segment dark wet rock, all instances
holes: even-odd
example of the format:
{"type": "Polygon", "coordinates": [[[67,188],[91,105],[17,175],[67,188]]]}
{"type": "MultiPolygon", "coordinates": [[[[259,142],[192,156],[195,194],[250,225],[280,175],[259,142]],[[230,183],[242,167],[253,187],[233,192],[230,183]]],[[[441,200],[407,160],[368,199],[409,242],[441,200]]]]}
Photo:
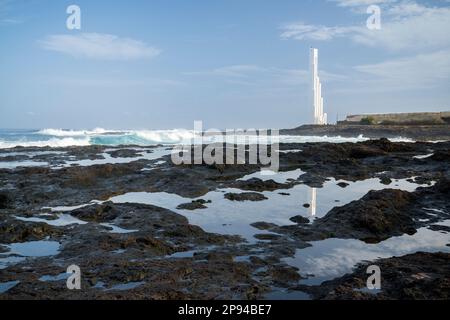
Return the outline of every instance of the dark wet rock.
{"type": "Polygon", "coordinates": [[[0,153],[0,162],[7,162],[24,161],[29,160],[29,157],[26,155],[22,155],[6,156],[2,156],[0,153]]]}
{"type": "Polygon", "coordinates": [[[288,184],[284,184],[278,183],[273,180],[267,180],[265,181],[258,178],[254,178],[247,180],[243,181],[241,180],[237,181],[231,185],[231,187],[243,190],[256,191],[256,192],[271,191],[290,188],[291,186],[288,184]]]}
{"type": "Polygon", "coordinates": [[[338,185],[338,186],[342,188],[347,188],[345,187],[349,186],[349,183],[344,182],[340,182],[336,184],[338,185]]]}
{"type": "Polygon", "coordinates": [[[302,205],[304,206],[302,207],[306,208],[310,208],[311,205],[308,203],[306,203],[302,205]]]}
{"type": "MultiPolygon", "coordinates": [[[[82,285],[83,290],[73,291],[67,290],[64,283],[39,281],[29,273],[17,268],[6,271],[8,276],[14,274],[21,279],[20,284],[0,297],[0,299],[59,299],[120,300],[129,299],[146,300],[150,299],[169,300],[231,299],[238,297],[244,299],[260,299],[269,288],[252,279],[251,270],[247,264],[236,263],[228,259],[220,259],[219,254],[216,259],[197,261],[189,259],[135,261],[117,260],[113,262],[89,260],[83,261],[80,266],[83,270],[82,285]],[[143,282],[139,286],[131,290],[118,291],[104,289],[111,288],[115,285],[126,284],[132,282],[143,282]],[[92,287],[96,284],[100,285],[103,281],[105,287],[92,287]]],[[[37,266],[33,272],[39,274],[48,274],[48,268],[37,266]]]]}
{"type": "Polygon", "coordinates": [[[143,249],[147,251],[150,250],[155,252],[159,254],[166,255],[170,254],[174,252],[174,248],[166,243],[160,240],[150,236],[146,236],[142,237],[129,237],[123,242],[121,246],[123,249],[134,248],[143,249]]]}
{"type": "Polygon", "coordinates": [[[363,143],[366,145],[373,148],[377,148],[385,152],[410,152],[414,151],[414,148],[409,144],[400,143],[396,143],[392,142],[386,138],[382,138],[380,139],[370,140],[363,143]]]}
{"type": "Polygon", "coordinates": [[[290,196],[290,193],[281,192],[278,194],[285,196],[290,196]]]}
{"type": "Polygon", "coordinates": [[[20,243],[30,241],[36,241],[45,239],[49,237],[57,237],[62,235],[61,230],[43,223],[32,223],[24,222],[14,219],[8,219],[0,222],[0,243],[8,244],[11,243],[20,243]]]}
{"type": "Polygon", "coordinates": [[[100,180],[122,175],[129,174],[133,173],[134,171],[131,167],[127,166],[119,166],[111,164],[106,164],[104,165],[97,165],[86,167],[77,168],[71,167],[72,168],[62,169],[66,172],[66,177],[65,186],[70,187],[82,186],[83,187],[95,186],[100,180]]]}
{"type": "Polygon", "coordinates": [[[445,161],[448,163],[450,163],[450,150],[445,150],[441,151],[437,151],[428,159],[435,161],[445,161]]]}
{"type": "Polygon", "coordinates": [[[324,177],[319,175],[308,173],[306,173],[300,176],[300,180],[306,185],[313,188],[321,188],[326,180],[328,180],[324,177]]]}
{"type": "Polygon", "coordinates": [[[211,203],[210,199],[209,201],[208,201],[201,199],[197,200],[193,200],[193,201],[189,203],[181,204],[178,207],[177,205],[177,209],[190,210],[205,209],[208,207],[204,204],[211,203]]]}
{"type": "Polygon", "coordinates": [[[297,283],[301,278],[299,274],[297,269],[293,267],[289,267],[280,265],[276,265],[271,267],[270,266],[268,273],[273,280],[272,280],[274,285],[282,286],[284,287],[297,283]]]}
{"type": "Polygon", "coordinates": [[[298,224],[308,224],[310,222],[309,219],[299,215],[297,216],[293,216],[295,217],[290,218],[290,222],[291,221],[298,224]]]}
{"type": "Polygon", "coordinates": [[[262,194],[254,192],[244,192],[242,193],[227,193],[223,196],[227,199],[231,201],[263,201],[269,199],[262,194]]]}
{"type": "Polygon", "coordinates": [[[276,227],[276,225],[271,223],[263,222],[254,222],[256,223],[252,223],[251,226],[257,229],[262,230],[266,230],[270,229],[274,227],[276,227]]]}
{"type": "Polygon", "coordinates": [[[387,189],[380,191],[371,191],[360,200],[351,203],[342,207],[337,207],[333,209],[324,217],[315,221],[314,226],[321,230],[329,230],[339,237],[346,233],[350,232],[354,238],[377,241],[381,241],[391,235],[411,234],[415,233],[415,223],[406,208],[414,199],[414,196],[410,193],[398,190],[387,189]]]}
{"type": "Polygon", "coordinates": [[[91,160],[98,160],[105,159],[103,155],[101,154],[104,152],[105,148],[104,146],[96,145],[91,145],[79,148],[81,147],[70,147],[62,149],[62,150],[67,151],[67,155],[65,156],[72,156],[71,160],[80,160],[84,159],[91,160]]]}
{"type": "Polygon", "coordinates": [[[102,223],[110,222],[111,221],[118,217],[122,213],[111,203],[104,203],[106,204],[87,206],[89,207],[85,207],[71,211],[71,215],[81,220],[86,221],[102,223]]]}
{"type": "Polygon", "coordinates": [[[206,260],[211,261],[226,261],[231,262],[233,261],[233,257],[231,254],[220,252],[211,252],[207,254],[206,259],[206,260]]]}
{"type": "Polygon", "coordinates": [[[425,176],[421,176],[419,177],[415,177],[414,179],[414,183],[422,185],[431,185],[433,179],[429,177],[425,176]]]}
{"type": "Polygon", "coordinates": [[[427,228],[433,231],[437,231],[450,232],[450,228],[449,226],[439,225],[432,225],[427,228]]]}
{"type": "Polygon", "coordinates": [[[352,158],[358,159],[362,159],[370,157],[374,157],[386,155],[386,152],[379,149],[370,148],[370,147],[364,145],[360,145],[352,148],[349,152],[349,157],[352,158]]]}
{"type": "Polygon", "coordinates": [[[320,286],[311,287],[305,286],[299,286],[298,289],[301,289],[313,295],[315,299],[338,300],[414,300],[448,300],[450,297],[450,253],[426,253],[420,252],[414,254],[398,257],[383,259],[359,265],[353,273],[334,280],[325,282],[320,286]],[[380,267],[381,271],[381,291],[377,293],[372,293],[368,290],[360,290],[366,288],[367,274],[367,267],[374,264],[380,267]]]}
{"type": "Polygon", "coordinates": [[[384,176],[380,178],[380,182],[385,185],[390,185],[392,183],[392,179],[391,179],[388,177],[387,177],[384,176]]]}
{"type": "Polygon", "coordinates": [[[4,192],[0,192],[0,209],[7,209],[11,202],[9,193],[4,192]]]}
{"type": "Polygon", "coordinates": [[[256,234],[254,237],[259,240],[277,240],[281,238],[283,236],[276,234],[256,234]]]}
{"type": "Polygon", "coordinates": [[[135,158],[141,155],[143,151],[144,150],[126,149],[118,149],[120,150],[109,151],[110,156],[114,158],[135,158]]]}

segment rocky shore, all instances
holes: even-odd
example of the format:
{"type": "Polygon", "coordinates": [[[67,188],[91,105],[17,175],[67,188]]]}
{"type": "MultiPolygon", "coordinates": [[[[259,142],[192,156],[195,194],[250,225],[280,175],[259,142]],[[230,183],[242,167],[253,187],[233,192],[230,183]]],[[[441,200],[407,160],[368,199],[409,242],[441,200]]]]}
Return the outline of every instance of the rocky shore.
{"type": "MultiPolygon", "coordinates": [[[[385,138],[357,143],[285,143],[280,145],[280,173],[272,177],[259,177],[260,165],[174,165],[170,159],[170,148],[161,146],[150,147],[126,146],[110,148],[99,146],[60,148],[18,148],[0,150],[0,164],[18,162],[17,166],[0,169],[0,299],[256,299],[285,298],[292,295],[314,299],[449,299],[450,289],[450,142],[393,143],[385,138]],[[422,239],[421,247],[434,246],[430,252],[405,248],[402,255],[347,265],[350,271],[318,283],[308,284],[304,281],[315,276],[289,261],[324,241],[356,241],[363,248],[371,248],[399,238],[420,236],[422,232],[437,234],[447,242],[437,245],[422,239]],[[329,200],[315,217],[310,214],[312,203],[296,198],[300,190],[322,190],[333,190],[344,198],[329,200]],[[365,292],[366,267],[376,263],[382,270],[383,286],[380,293],[365,292]],[[82,270],[82,291],[66,289],[67,267],[74,264],[82,270]],[[209,216],[215,209],[223,211],[223,215],[241,217],[228,224],[209,216]],[[285,223],[279,221],[286,205],[294,209],[285,223]],[[45,248],[55,246],[53,252],[39,253],[36,247],[45,248]],[[367,189],[358,190],[358,183],[367,183],[367,189]],[[405,191],[400,183],[416,187],[405,191]],[[231,232],[213,232],[217,227],[231,232]],[[235,224],[244,221],[241,229],[235,224]],[[32,165],[19,165],[31,161],[32,165]]],[[[443,126],[420,134],[423,139],[433,136],[439,140],[450,135],[450,128],[443,126]]],[[[394,128],[384,128],[376,135],[389,136],[386,132],[394,128]]],[[[415,138],[406,128],[399,135],[415,138]]],[[[345,136],[351,129],[340,128],[338,134],[345,136]]],[[[370,127],[360,133],[371,137],[370,127]]],[[[298,129],[290,134],[301,134],[303,129],[298,129]]]]}
{"type": "Polygon", "coordinates": [[[409,138],[416,141],[441,140],[450,140],[450,125],[447,124],[437,125],[371,125],[339,124],[341,125],[318,126],[310,125],[304,125],[300,127],[292,129],[281,130],[280,134],[293,135],[304,135],[309,136],[313,135],[320,136],[326,135],[331,136],[354,137],[360,135],[373,139],[386,138],[396,138],[398,137],[409,138]]]}

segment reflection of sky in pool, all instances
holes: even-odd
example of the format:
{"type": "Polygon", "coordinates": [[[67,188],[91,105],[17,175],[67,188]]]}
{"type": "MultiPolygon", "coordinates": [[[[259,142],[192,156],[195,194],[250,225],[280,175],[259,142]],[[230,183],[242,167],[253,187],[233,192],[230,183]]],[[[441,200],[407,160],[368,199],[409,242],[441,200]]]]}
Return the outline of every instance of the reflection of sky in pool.
{"type": "Polygon", "coordinates": [[[8,291],[14,287],[19,284],[19,281],[8,281],[10,282],[6,282],[0,283],[0,294],[4,293],[8,291]]]}
{"type": "MultiPolygon", "coordinates": [[[[365,195],[370,190],[378,190],[385,189],[386,185],[382,184],[379,179],[375,178],[351,183],[345,188],[336,185],[339,181],[332,179],[324,184],[323,188],[314,189],[302,184],[297,185],[291,189],[262,192],[269,200],[256,202],[248,201],[241,202],[224,199],[224,193],[229,192],[242,193],[242,190],[229,188],[212,191],[200,198],[213,201],[207,204],[208,208],[192,211],[176,209],[179,204],[190,202],[193,200],[178,195],[161,192],[151,193],[143,192],[129,193],[111,198],[110,200],[116,203],[140,203],[149,204],[169,209],[187,217],[190,223],[202,227],[205,231],[224,234],[240,235],[250,241],[256,241],[253,237],[256,233],[265,233],[252,227],[249,224],[260,221],[274,223],[280,225],[289,225],[293,224],[289,219],[294,216],[301,215],[311,218],[311,211],[314,207],[316,217],[322,217],[335,206],[341,206],[358,199],[365,195]],[[315,189],[316,203],[311,203],[311,197],[315,189]],[[311,204],[311,208],[307,209],[302,206],[306,203],[311,204]],[[291,194],[289,196],[281,195],[281,191],[291,194]]],[[[402,179],[392,183],[389,187],[413,192],[419,185],[402,179]]],[[[278,180],[282,182],[292,178],[297,179],[301,172],[296,170],[291,172],[283,173],[278,180]]],[[[256,173],[242,178],[262,177],[256,173]]],[[[267,175],[264,179],[273,179],[274,176],[267,175]]]]}
{"type": "MultiPolygon", "coordinates": [[[[306,276],[310,274],[316,276],[302,281],[305,284],[319,284],[324,281],[329,280],[347,273],[351,272],[353,266],[362,261],[371,261],[381,258],[386,258],[394,256],[400,256],[421,251],[428,252],[450,252],[450,247],[445,246],[450,242],[450,235],[447,233],[436,232],[422,227],[416,234],[411,236],[405,235],[397,237],[393,237],[377,244],[367,244],[361,241],[352,239],[328,239],[321,241],[311,242],[312,246],[304,249],[297,249],[295,257],[282,259],[287,263],[298,268],[301,275],[306,276]]],[[[447,220],[440,225],[448,224],[450,220],[447,220]]]]}
{"type": "Polygon", "coordinates": [[[53,220],[36,217],[18,217],[16,216],[15,218],[21,221],[28,222],[45,223],[52,226],[65,226],[75,224],[86,224],[87,222],[82,221],[68,214],[61,214],[56,217],[58,218],[53,220]]]}
{"type": "Polygon", "coordinates": [[[0,269],[3,269],[9,265],[23,261],[27,257],[42,257],[51,256],[55,255],[59,253],[60,244],[55,241],[33,241],[29,242],[8,244],[10,245],[3,245],[9,249],[9,251],[5,253],[0,253],[0,269]]]}

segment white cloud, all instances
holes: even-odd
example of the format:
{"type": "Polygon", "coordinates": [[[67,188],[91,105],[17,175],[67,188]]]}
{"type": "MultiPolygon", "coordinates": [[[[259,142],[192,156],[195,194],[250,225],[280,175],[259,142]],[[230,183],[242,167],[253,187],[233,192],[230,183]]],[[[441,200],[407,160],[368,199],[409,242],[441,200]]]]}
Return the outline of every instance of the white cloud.
{"type": "Polygon", "coordinates": [[[360,28],[352,27],[341,27],[337,26],[329,27],[321,25],[309,25],[301,22],[299,23],[295,23],[287,24],[282,27],[283,31],[281,35],[282,39],[308,40],[312,40],[323,41],[330,40],[337,37],[346,36],[351,33],[355,32],[360,28]]]}
{"type": "MultiPolygon", "coordinates": [[[[363,23],[359,26],[327,26],[306,24],[302,22],[289,24],[282,26],[281,39],[309,40],[324,41],[340,38],[348,38],[355,42],[367,46],[384,48],[392,51],[411,50],[418,51],[424,49],[441,49],[450,46],[450,37],[448,31],[450,28],[450,7],[428,7],[420,5],[413,1],[392,2],[388,1],[383,1],[387,4],[382,11],[382,30],[370,30],[365,27],[363,23]]],[[[340,6],[355,6],[371,3],[374,1],[354,0],[356,1],[335,0],[340,6]]]]}
{"type": "MultiPolygon", "coordinates": [[[[195,72],[187,72],[183,75],[194,76],[200,76],[215,77],[236,85],[248,85],[267,86],[276,85],[282,87],[293,87],[309,85],[310,81],[310,71],[303,69],[286,69],[271,67],[264,67],[253,65],[233,65],[231,66],[225,66],[211,70],[195,72]]],[[[324,82],[337,81],[346,80],[344,76],[320,70],[321,77],[324,82]]]]}
{"type": "Polygon", "coordinates": [[[423,54],[385,61],[381,63],[357,66],[353,68],[362,74],[357,81],[363,82],[374,85],[381,86],[386,89],[418,89],[427,87],[444,86],[448,83],[450,76],[450,50],[437,51],[439,52],[423,54]]]}
{"type": "Polygon", "coordinates": [[[387,11],[387,15],[391,18],[382,25],[382,30],[378,31],[371,31],[364,28],[359,32],[352,35],[353,40],[364,45],[375,47],[379,46],[394,51],[409,50],[436,49],[450,47],[450,37],[448,31],[450,28],[450,8],[427,8],[415,5],[410,2],[406,2],[401,5],[393,7],[387,11]]]}
{"type": "Polygon", "coordinates": [[[229,77],[242,78],[249,77],[249,74],[252,73],[264,71],[264,69],[254,65],[231,65],[233,66],[228,66],[216,68],[212,70],[203,71],[195,72],[187,72],[183,74],[188,75],[201,75],[212,76],[229,77]]]}
{"type": "Polygon", "coordinates": [[[141,41],[128,38],[121,38],[115,35],[94,33],[83,33],[79,35],[51,35],[39,42],[44,49],[58,52],[70,55],[79,58],[85,58],[111,60],[130,60],[146,58],[152,58],[160,54],[160,50],[154,47],[148,45],[141,41]]]}
{"type": "Polygon", "coordinates": [[[155,88],[178,87],[186,85],[183,82],[169,79],[155,78],[129,78],[121,76],[95,77],[66,77],[53,76],[46,78],[39,78],[39,82],[54,86],[57,85],[61,85],[82,87],[113,88],[136,87],[155,88]]]}

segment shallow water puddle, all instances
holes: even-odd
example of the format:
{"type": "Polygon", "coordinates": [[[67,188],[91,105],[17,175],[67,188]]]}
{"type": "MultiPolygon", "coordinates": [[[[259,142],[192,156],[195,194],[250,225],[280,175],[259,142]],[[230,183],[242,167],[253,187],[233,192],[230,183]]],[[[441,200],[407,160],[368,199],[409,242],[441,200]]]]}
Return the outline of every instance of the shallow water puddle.
{"type": "Polygon", "coordinates": [[[40,257],[51,256],[56,255],[59,251],[60,246],[59,242],[53,241],[47,241],[45,240],[41,241],[35,241],[20,243],[15,243],[8,245],[4,245],[11,250],[6,254],[13,254],[25,257],[40,257]]]}
{"type": "Polygon", "coordinates": [[[68,206],[50,207],[44,207],[41,209],[45,210],[49,210],[53,212],[68,212],[86,207],[96,204],[100,204],[104,202],[101,201],[94,200],[88,203],[74,206],[68,206]]]}
{"type": "MultiPolygon", "coordinates": [[[[224,194],[229,192],[242,194],[243,190],[227,188],[213,191],[198,199],[211,200],[206,209],[201,209],[192,211],[177,209],[178,205],[191,202],[193,199],[182,197],[178,195],[163,192],[151,193],[144,192],[128,193],[109,199],[115,203],[138,203],[154,205],[168,209],[187,217],[190,223],[202,227],[205,231],[222,234],[239,235],[251,242],[255,242],[254,235],[268,232],[255,229],[250,224],[261,221],[282,225],[290,225],[294,224],[289,219],[294,216],[301,215],[312,219],[323,216],[336,206],[340,206],[361,198],[370,190],[381,190],[387,188],[379,179],[375,178],[351,183],[345,188],[338,186],[339,181],[332,179],[324,184],[323,188],[311,188],[302,184],[286,190],[278,190],[271,192],[262,192],[269,200],[255,202],[249,201],[231,201],[224,198],[224,194]],[[289,193],[289,196],[280,194],[281,191],[289,193]],[[307,203],[309,208],[302,207],[307,203]]],[[[401,179],[394,182],[389,188],[413,191],[420,185],[401,179]]],[[[279,181],[286,181],[286,179],[297,178],[302,173],[296,170],[288,173],[280,173],[279,181]]],[[[254,177],[265,177],[272,180],[275,176],[252,174],[242,179],[250,179],[254,177]]]]}
{"type": "Polygon", "coordinates": [[[35,157],[49,155],[62,155],[67,153],[64,151],[31,151],[27,152],[23,151],[24,152],[12,152],[0,153],[0,160],[5,157],[27,156],[30,158],[28,159],[12,161],[0,161],[0,169],[14,169],[20,167],[42,167],[50,165],[45,161],[33,160],[35,157]]]}
{"type": "Polygon", "coordinates": [[[105,291],[125,291],[134,289],[140,286],[145,284],[145,282],[127,282],[129,283],[119,284],[115,285],[110,288],[105,289],[105,291]]]}
{"type": "Polygon", "coordinates": [[[0,283],[0,294],[1,294],[5,293],[13,288],[21,282],[17,281],[8,281],[10,282],[6,282],[0,283]]]}
{"type": "Polygon", "coordinates": [[[123,234],[125,234],[137,232],[140,230],[130,230],[124,229],[113,224],[109,223],[100,223],[100,225],[105,227],[110,230],[106,231],[110,233],[123,234]]]}
{"type": "MultiPolygon", "coordinates": [[[[426,228],[420,228],[417,233],[411,236],[407,235],[390,238],[378,244],[367,244],[359,240],[351,239],[328,239],[320,241],[311,242],[312,246],[304,249],[298,249],[294,257],[284,258],[283,261],[292,266],[299,268],[299,272],[302,276],[315,275],[311,277],[300,282],[309,285],[318,285],[325,281],[330,280],[351,272],[353,268],[359,263],[365,261],[372,261],[381,258],[387,258],[395,256],[402,256],[420,251],[429,252],[450,252],[450,247],[446,246],[450,240],[449,235],[438,232],[432,231],[426,228]]],[[[443,224],[449,224],[450,220],[446,220],[443,224]]]]}
{"type": "Polygon", "coordinates": [[[8,157],[23,156],[27,156],[32,158],[37,156],[52,155],[59,155],[68,153],[65,151],[24,151],[18,152],[20,151],[16,152],[4,152],[0,153],[0,158],[3,157],[8,157]]]}
{"type": "Polygon", "coordinates": [[[47,162],[35,161],[29,160],[25,160],[23,161],[18,161],[4,162],[0,162],[0,169],[15,169],[21,167],[45,167],[49,165],[49,163],[47,162]]]}
{"type": "Polygon", "coordinates": [[[284,172],[276,172],[268,170],[262,170],[252,174],[247,175],[237,180],[240,181],[247,181],[253,178],[257,178],[262,180],[265,181],[272,180],[278,183],[285,183],[292,179],[293,180],[297,180],[301,175],[305,173],[300,169],[284,172]]]}
{"type": "Polygon", "coordinates": [[[121,164],[134,162],[140,160],[148,160],[150,161],[158,159],[171,154],[171,150],[163,147],[151,149],[142,149],[142,152],[138,152],[138,156],[134,157],[113,157],[107,152],[122,150],[137,150],[134,148],[127,148],[109,149],[100,154],[105,158],[103,159],[96,159],[92,160],[90,159],[67,161],[61,165],[56,166],[52,167],[55,169],[73,166],[81,166],[83,167],[88,166],[110,164],[121,164]]]}
{"type": "MultiPolygon", "coordinates": [[[[78,225],[83,225],[88,224],[88,222],[80,220],[68,214],[59,214],[57,219],[52,220],[36,217],[32,217],[28,218],[15,216],[16,219],[22,221],[27,222],[44,223],[53,226],[60,227],[77,224],[78,225]]],[[[100,223],[100,225],[108,229],[106,232],[120,234],[124,234],[137,232],[140,230],[130,230],[124,229],[120,227],[110,223],[100,223]]],[[[58,209],[54,211],[59,211],[58,209]]]]}
{"type": "Polygon", "coordinates": [[[35,241],[20,243],[15,243],[6,245],[2,245],[9,249],[9,251],[4,253],[0,253],[0,269],[3,269],[12,264],[18,263],[25,260],[25,258],[30,257],[44,257],[58,255],[60,247],[60,243],[55,241],[49,241],[43,240],[41,241],[35,241]]]}
{"type": "Polygon", "coordinates": [[[52,219],[47,219],[36,217],[32,217],[28,218],[15,216],[16,219],[22,221],[26,222],[45,223],[52,226],[66,226],[74,224],[78,224],[80,225],[87,224],[87,222],[78,219],[68,214],[59,214],[61,215],[57,215],[57,219],[51,220],[52,219]]]}
{"type": "Polygon", "coordinates": [[[54,282],[59,281],[66,280],[73,274],[64,272],[55,276],[47,275],[43,276],[39,278],[39,281],[48,282],[54,282]]]}
{"type": "MultiPolygon", "coordinates": [[[[13,161],[0,161],[0,169],[15,169],[19,167],[45,167],[49,166],[53,169],[59,169],[74,166],[82,166],[80,167],[88,166],[110,164],[122,164],[129,163],[140,160],[147,160],[151,161],[156,160],[171,154],[171,149],[166,147],[158,147],[156,148],[114,148],[103,150],[105,151],[99,154],[104,158],[102,159],[92,159],[72,160],[68,159],[61,158],[63,164],[52,165],[48,162],[45,161],[33,160],[33,157],[45,155],[63,155],[68,153],[64,151],[40,151],[0,153],[0,157],[13,156],[18,156],[22,155],[31,157],[30,159],[13,161]],[[112,157],[109,152],[120,150],[133,150],[138,151],[136,157],[112,157]]],[[[160,165],[164,163],[163,161],[159,161],[154,165],[160,165]]]]}
{"type": "Polygon", "coordinates": [[[277,150],[278,153],[286,154],[291,153],[296,153],[303,152],[303,150],[299,149],[292,149],[290,150],[277,150]]]}

